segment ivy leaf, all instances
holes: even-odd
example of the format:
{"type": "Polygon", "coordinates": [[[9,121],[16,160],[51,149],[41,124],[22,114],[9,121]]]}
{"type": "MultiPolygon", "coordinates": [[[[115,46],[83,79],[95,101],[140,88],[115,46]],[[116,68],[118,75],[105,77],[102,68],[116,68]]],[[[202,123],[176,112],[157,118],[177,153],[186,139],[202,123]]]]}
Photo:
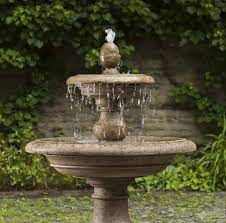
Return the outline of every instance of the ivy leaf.
{"type": "Polygon", "coordinates": [[[44,44],[44,42],[40,40],[36,40],[34,43],[35,46],[39,48],[42,48],[44,44]]]}
{"type": "Polygon", "coordinates": [[[11,24],[14,19],[12,18],[14,17],[9,17],[11,16],[7,17],[6,18],[6,24],[11,24]]]}
{"type": "Polygon", "coordinates": [[[196,11],[196,8],[191,6],[190,5],[187,9],[188,12],[193,15],[196,11]]]}

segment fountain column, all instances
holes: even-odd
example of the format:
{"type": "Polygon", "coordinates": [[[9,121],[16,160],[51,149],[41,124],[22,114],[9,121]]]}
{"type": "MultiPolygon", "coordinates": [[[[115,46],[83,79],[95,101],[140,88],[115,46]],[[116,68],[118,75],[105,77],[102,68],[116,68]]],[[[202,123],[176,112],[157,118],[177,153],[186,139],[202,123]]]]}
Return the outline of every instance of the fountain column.
{"type": "Polygon", "coordinates": [[[88,179],[87,182],[94,187],[94,192],[92,196],[94,203],[93,219],[93,223],[131,223],[128,211],[128,195],[127,186],[132,182],[133,178],[95,178],[93,179],[88,179]]]}
{"type": "MultiPolygon", "coordinates": [[[[99,94],[95,95],[95,100],[96,104],[99,108],[100,113],[101,112],[99,121],[95,124],[93,128],[93,132],[96,138],[100,140],[111,141],[115,141],[122,140],[128,135],[128,130],[123,118],[122,114],[119,113],[122,111],[122,106],[123,106],[119,100],[120,96],[116,101],[112,88],[114,88],[114,84],[106,85],[101,86],[99,90],[99,94]]],[[[115,34],[111,29],[105,31],[109,34],[106,38],[108,42],[104,44],[101,48],[100,55],[100,63],[104,69],[103,76],[107,75],[116,76],[120,74],[117,68],[119,67],[121,57],[117,45],[113,43],[115,34]]],[[[121,95],[121,92],[117,92],[117,96],[121,95]]],[[[118,91],[119,87],[114,90],[118,91]]]]}
{"type": "Polygon", "coordinates": [[[96,104],[100,107],[99,111],[101,112],[99,121],[95,124],[93,128],[93,132],[96,138],[100,140],[112,141],[123,140],[126,136],[128,134],[128,130],[123,118],[118,110],[117,105],[114,104],[113,99],[108,99],[104,98],[98,99],[96,97],[96,104]]]}

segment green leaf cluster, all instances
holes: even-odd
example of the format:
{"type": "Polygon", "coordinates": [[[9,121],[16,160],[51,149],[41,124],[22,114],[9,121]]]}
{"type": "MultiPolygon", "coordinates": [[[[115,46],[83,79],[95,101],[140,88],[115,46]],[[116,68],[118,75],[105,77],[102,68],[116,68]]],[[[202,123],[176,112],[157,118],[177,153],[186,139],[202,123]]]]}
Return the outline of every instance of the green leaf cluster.
{"type": "Polygon", "coordinates": [[[35,67],[35,66],[37,63],[38,59],[37,55],[34,55],[24,51],[22,52],[12,49],[6,49],[0,48],[0,66],[5,69],[8,68],[13,67],[18,69],[22,69],[25,67],[35,67]]]}
{"type": "Polygon", "coordinates": [[[136,180],[137,186],[142,188],[148,191],[153,189],[162,190],[174,190],[178,191],[185,190],[201,191],[208,192],[212,191],[213,178],[207,169],[201,166],[197,165],[198,158],[195,159],[190,157],[186,157],[178,157],[174,164],[169,166],[162,172],[156,175],[152,175],[145,177],[137,178],[136,180]]]}
{"type": "Polygon", "coordinates": [[[192,102],[195,107],[198,111],[197,121],[201,124],[207,124],[212,125],[218,127],[222,127],[223,125],[223,118],[226,110],[226,106],[225,104],[218,101],[213,97],[212,97],[208,94],[204,94],[197,89],[193,84],[188,84],[176,88],[174,91],[174,96],[176,100],[177,103],[190,103],[192,102]]]}
{"type": "Polygon", "coordinates": [[[70,187],[75,186],[73,187],[84,185],[83,181],[74,178],[62,176],[49,166],[45,158],[39,155],[31,155],[24,151],[24,147],[28,142],[37,138],[35,127],[38,121],[38,106],[47,100],[47,83],[42,75],[36,73],[34,76],[33,83],[31,88],[21,89],[18,95],[10,98],[7,103],[2,101],[0,103],[0,189],[20,188],[46,188],[51,186],[54,187],[64,187],[62,186],[70,187]]]}
{"type": "Polygon", "coordinates": [[[143,188],[148,191],[154,188],[160,190],[179,190],[190,189],[196,191],[200,191],[209,192],[219,190],[225,190],[226,186],[226,121],[224,118],[224,126],[222,132],[218,135],[210,135],[211,139],[209,143],[200,149],[196,157],[189,157],[179,156],[176,160],[173,165],[168,166],[163,172],[153,175],[146,177],[136,178],[136,186],[143,188]]]}
{"type": "MultiPolygon", "coordinates": [[[[188,44],[206,43],[211,47],[213,47],[222,52],[226,51],[226,27],[225,23],[226,5],[225,1],[201,0],[179,0],[175,1],[167,0],[154,1],[138,0],[123,1],[115,0],[106,1],[98,0],[99,1],[77,0],[73,1],[65,0],[61,1],[57,0],[20,1],[5,0],[1,2],[0,16],[1,36],[0,44],[3,52],[7,52],[9,50],[16,51],[18,55],[32,55],[31,64],[41,63],[43,50],[52,47],[59,47],[66,46],[78,49],[86,59],[86,63],[87,67],[95,67],[98,63],[96,55],[103,42],[105,29],[110,27],[117,31],[117,36],[116,41],[122,50],[121,51],[123,57],[131,53],[133,46],[134,38],[146,38],[177,39],[181,45],[188,44]]],[[[28,64],[26,59],[23,67],[28,64]]]]}
{"type": "Polygon", "coordinates": [[[226,188],[226,119],[224,119],[223,131],[218,135],[209,135],[212,139],[212,141],[205,146],[201,152],[202,152],[201,157],[198,163],[200,166],[208,170],[213,179],[212,188],[214,191],[217,187],[223,190],[226,188]]]}

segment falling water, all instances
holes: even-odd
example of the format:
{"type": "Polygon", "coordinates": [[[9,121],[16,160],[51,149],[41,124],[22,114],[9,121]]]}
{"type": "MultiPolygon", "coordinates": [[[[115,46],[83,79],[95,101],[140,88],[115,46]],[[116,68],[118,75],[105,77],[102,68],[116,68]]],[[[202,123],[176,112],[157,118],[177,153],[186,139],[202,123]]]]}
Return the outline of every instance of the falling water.
{"type": "MultiPolygon", "coordinates": [[[[129,114],[131,107],[136,107],[136,109],[139,109],[139,114],[141,115],[140,122],[141,129],[144,129],[146,119],[150,113],[155,114],[155,106],[156,102],[155,97],[155,89],[150,85],[140,84],[136,84],[132,85],[128,84],[84,84],[77,83],[77,84],[68,86],[66,96],[70,101],[70,107],[73,111],[74,117],[74,137],[79,138],[83,137],[82,134],[82,124],[85,124],[81,122],[87,121],[86,114],[94,114],[99,111],[99,107],[95,103],[95,98],[101,99],[103,97],[107,98],[107,103],[109,112],[111,112],[111,107],[112,109],[114,103],[118,103],[119,114],[120,112],[121,126],[124,122],[123,118],[125,112],[129,114]],[[132,97],[128,97],[128,93],[132,95],[132,97]],[[152,109],[152,112],[149,110],[152,109]]],[[[119,128],[119,137],[120,135],[121,128],[119,128]]],[[[92,126],[91,124],[88,125],[92,126]]]]}

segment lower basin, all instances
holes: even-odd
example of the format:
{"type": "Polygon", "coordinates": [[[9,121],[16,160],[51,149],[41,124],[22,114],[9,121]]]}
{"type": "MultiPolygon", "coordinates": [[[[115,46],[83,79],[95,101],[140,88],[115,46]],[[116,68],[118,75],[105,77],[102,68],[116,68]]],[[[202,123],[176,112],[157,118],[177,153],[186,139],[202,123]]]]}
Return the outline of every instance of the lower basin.
{"type": "Polygon", "coordinates": [[[190,153],[196,151],[196,145],[192,142],[185,139],[169,137],[156,137],[144,136],[136,137],[128,136],[122,141],[100,141],[93,139],[87,139],[79,140],[72,137],[52,138],[39,139],[29,143],[26,147],[26,151],[32,153],[37,153],[45,155],[48,159],[51,165],[58,171],[66,175],[70,175],[87,178],[92,177],[134,177],[143,176],[161,171],[174,160],[176,154],[185,153],[190,153]]]}
{"type": "Polygon", "coordinates": [[[122,141],[100,141],[92,139],[87,139],[79,140],[71,137],[65,138],[49,138],[36,140],[27,144],[26,151],[30,153],[36,153],[45,155],[55,169],[63,174],[87,178],[88,183],[94,187],[94,191],[92,196],[93,200],[93,218],[92,223],[131,223],[128,210],[128,194],[127,187],[136,177],[158,172],[162,170],[174,160],[176,154],[191,153],[196,150],[196,145],[191,141],[184,139],[168,137],[149,137],[147,136],[133,137],[127,137],[122,141]]]}

